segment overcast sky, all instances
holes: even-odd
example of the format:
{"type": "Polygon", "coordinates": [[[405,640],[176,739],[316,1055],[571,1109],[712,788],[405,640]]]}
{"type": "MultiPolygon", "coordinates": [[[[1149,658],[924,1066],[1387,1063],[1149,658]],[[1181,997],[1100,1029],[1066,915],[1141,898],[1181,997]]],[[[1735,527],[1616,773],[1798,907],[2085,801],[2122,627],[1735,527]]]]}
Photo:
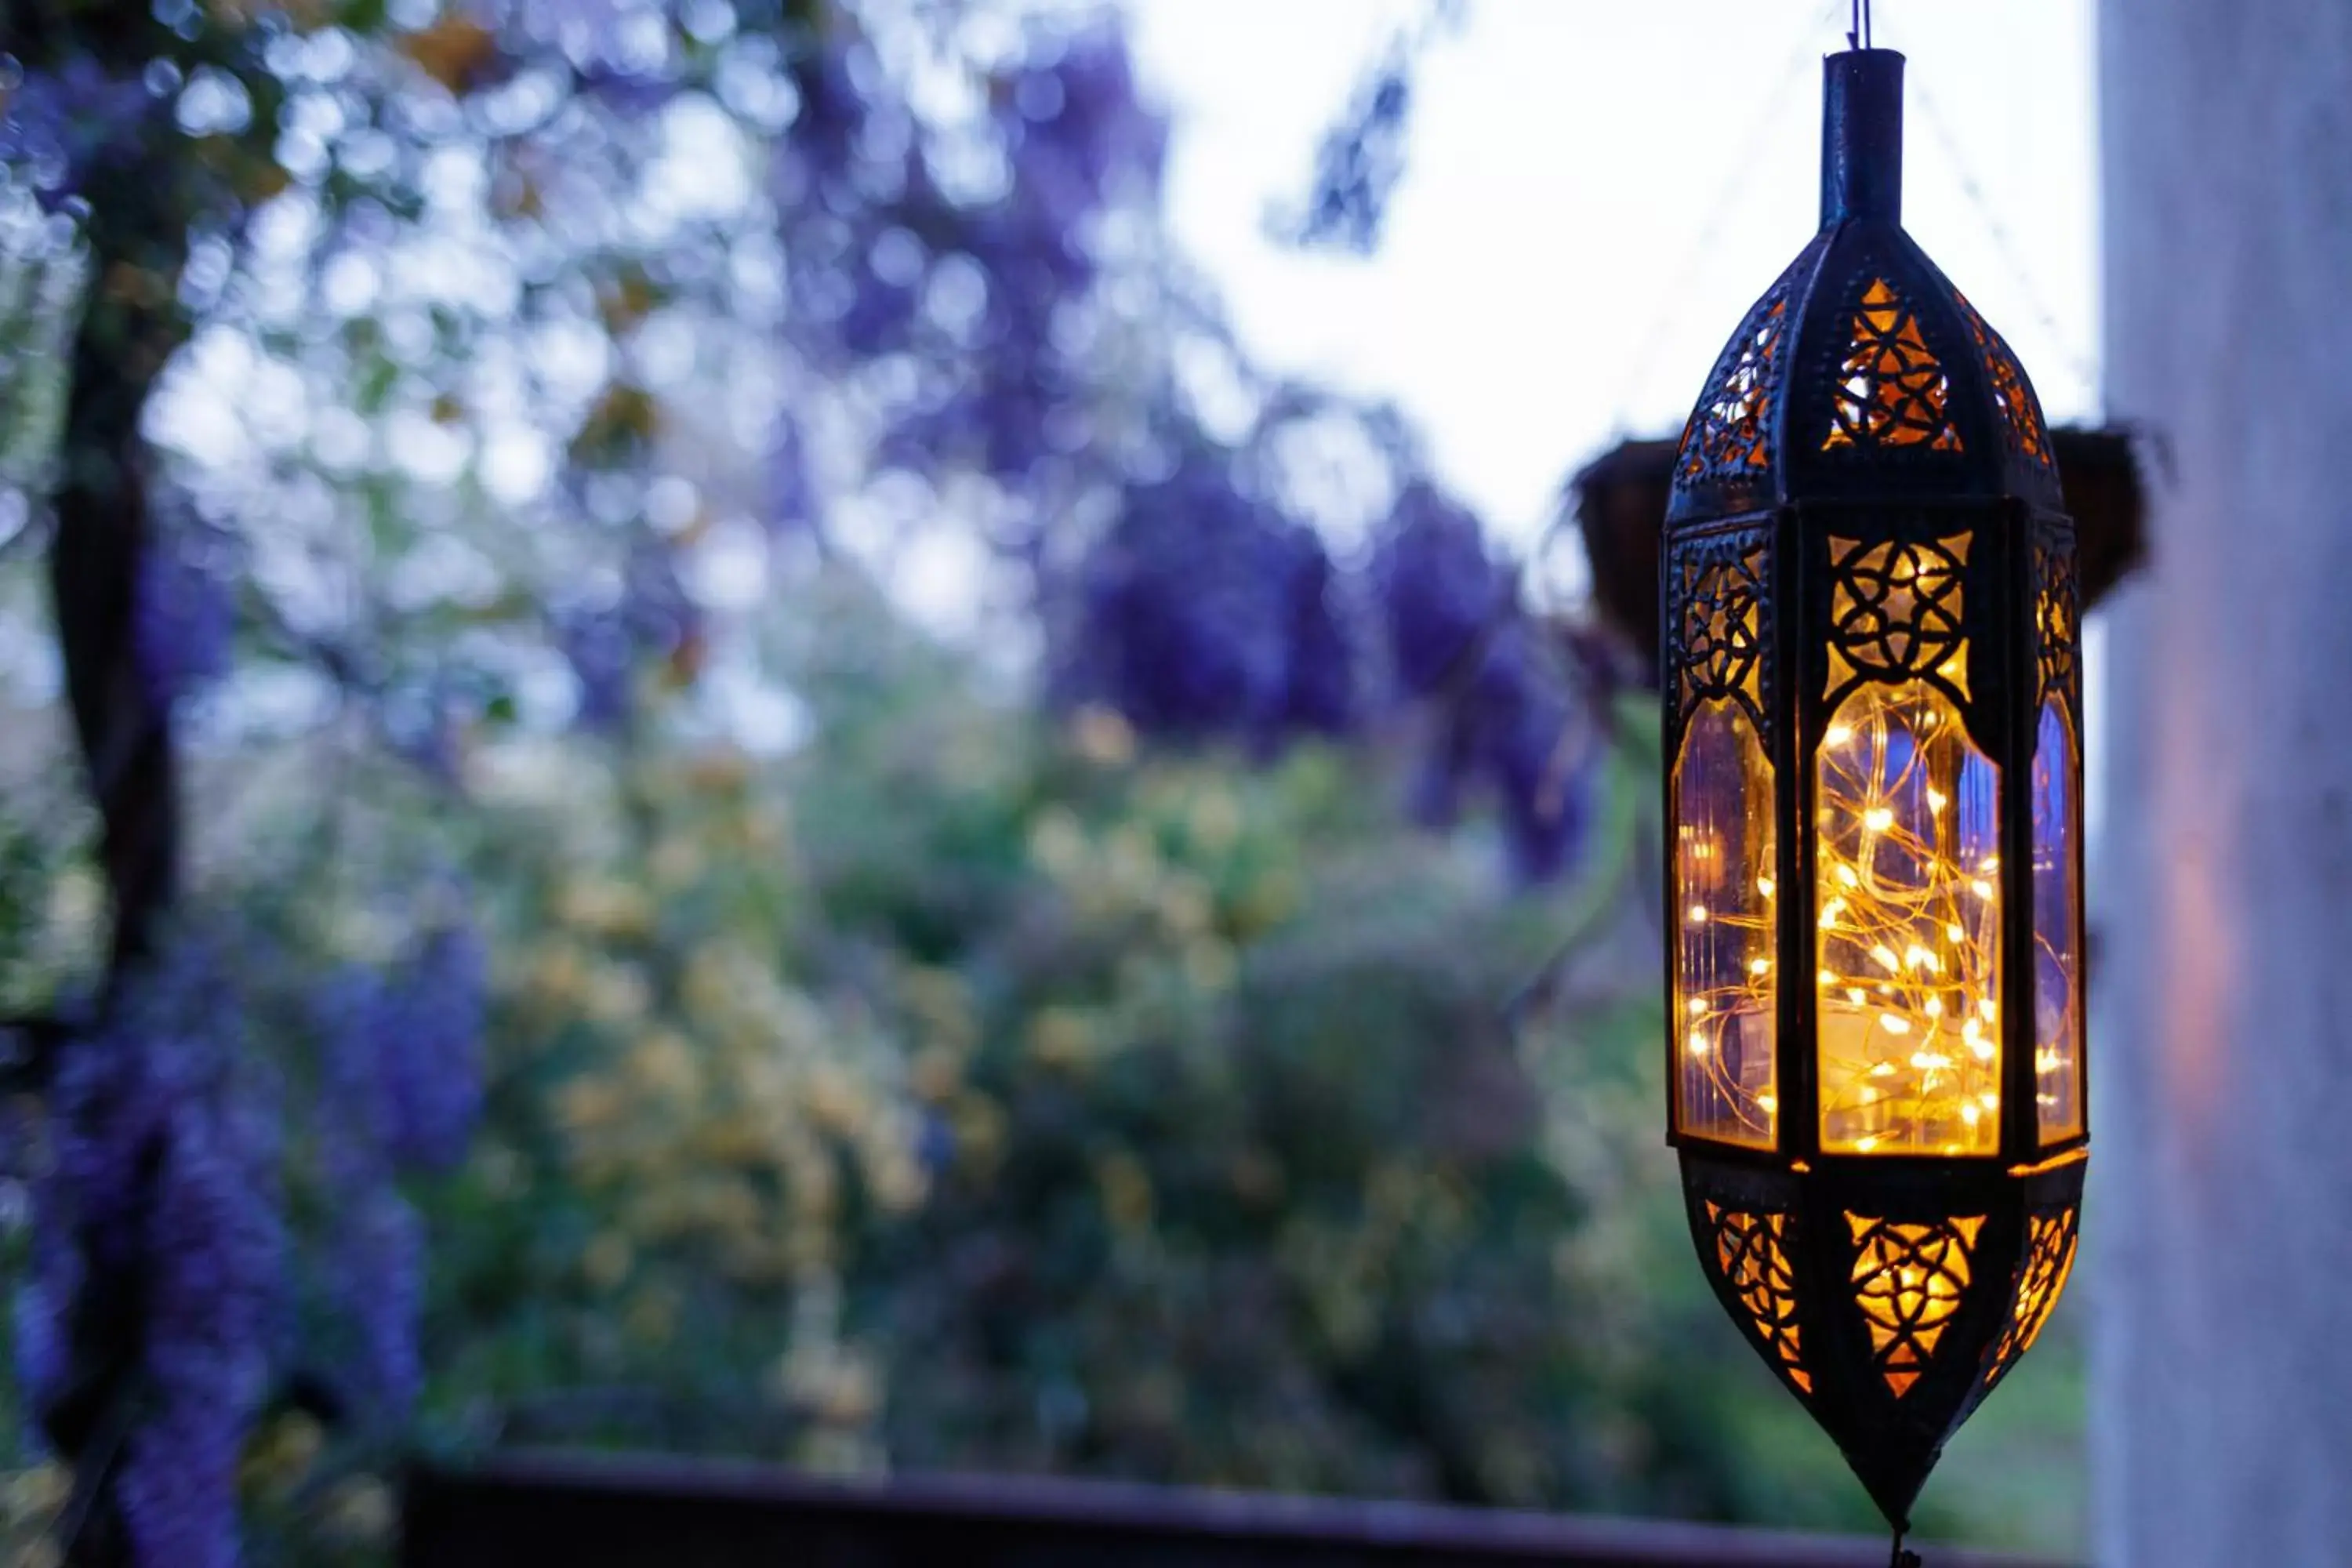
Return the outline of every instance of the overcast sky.
{"type": "MultiPolygon", "coordinates": [[[[1430,436],[1438,469],[1510,541],[1532,538],[1563,476],[1624,431],[1665,435],[1678,429],[1715,356],[1746,309],[1811,236],[1818,217],[1820,55],[1842,47],[1846,5],[1818,0],[1470,0],[1466,26],[1435,47],[1421,73],[1407,173],[1381,254],[1367,261],[1297,256],[1268,242],[1260,225],[1267,203],[1302,193],[1317,138],[1400,23],[1419,16],[1423,0],[1131,0],[1149,82],[1175,115],[1171,196],[1179,239],[1225,293],[1244,340],[1267,364],[1398,399],[1430,436]]],[[[1906,220],[1914,235],[2018,350],[2056,422],[2095,411],[2095,134],[2091,0],[1880,0],[1875,40],[1910,56],[1906,220]]]]}

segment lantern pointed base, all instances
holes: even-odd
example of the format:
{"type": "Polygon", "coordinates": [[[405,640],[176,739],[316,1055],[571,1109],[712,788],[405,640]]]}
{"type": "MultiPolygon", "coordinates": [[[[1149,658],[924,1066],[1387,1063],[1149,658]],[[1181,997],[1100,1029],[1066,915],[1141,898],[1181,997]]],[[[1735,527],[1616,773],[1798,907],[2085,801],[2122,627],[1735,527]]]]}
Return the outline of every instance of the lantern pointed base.
{"type": "Polygon", "coordinates": [[[1710,1285],[1743,1335],[1834,1442],[1891,1526],[1907,1531],[1910,1510],[1948,1438],[2032,1343],[2055,1302],[2074,1258],[2084,1162],[2077,1156],[2020,1174],[1998,1163],[1865,1157],[1822,1158],[1805,1168],[1783,1167],[1686,1142],[1680,1152],[1688,1219],[1710,1285]]]}

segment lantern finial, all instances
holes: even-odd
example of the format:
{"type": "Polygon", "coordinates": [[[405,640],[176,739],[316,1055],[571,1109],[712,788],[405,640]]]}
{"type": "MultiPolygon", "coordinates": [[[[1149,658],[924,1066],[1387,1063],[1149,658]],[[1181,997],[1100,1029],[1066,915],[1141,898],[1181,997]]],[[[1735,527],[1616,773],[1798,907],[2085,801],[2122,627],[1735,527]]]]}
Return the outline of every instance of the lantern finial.
{"type": "Polygon", "coordinates": [[[1821,220],[1824,228],[1849,218],[1900,223],[1905,56],[1893,50],[1854,49],[1824,58],[1825,95],[1821,220]]]}

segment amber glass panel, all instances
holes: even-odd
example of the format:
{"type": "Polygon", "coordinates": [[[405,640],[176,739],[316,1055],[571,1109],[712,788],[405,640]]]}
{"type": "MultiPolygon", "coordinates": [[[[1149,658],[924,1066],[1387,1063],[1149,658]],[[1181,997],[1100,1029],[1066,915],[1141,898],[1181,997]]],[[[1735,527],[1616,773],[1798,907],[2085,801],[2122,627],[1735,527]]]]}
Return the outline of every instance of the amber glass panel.
{"type": "Polygon", "coordinates": [[[2035,1069],[2038,1127],[2045,1144],[2076,1136],[2084,1129],[2082,1087],[2083,1014],[2079,941],[2081,893],[2078,872],[2080,820],[2078,755],[2072,723],[2062,704],[2055,698],[2044,703],[2039,722],[2032,775],[2032,872],[2035,947],[2035,1069]]]}
{"type": "Polygon", "coordinates": [[[2000,1116],[2000,912],[1996,771],[1966,737],[1955,705],[1934,685],[1864,684],[1842,702],[1817,751],[1815,893],[1821,1142],[1829,1152],[1895,1153],[1985,1153],[1998,1151],[2000,1116]]]}
{"type": "Polygon", "coordinates": [[[1769,761],[1745,710],[1727,699],[1698,705],[1685,731],[1675,775],[1676,810],[1675,919],[1678,929],[1675,1018],[1678,1127],[1686,1134],[1761,1148],[1773,1147],[1777,1127],[1774,951],[1775,852],[1773,783],[1769,761]]]}

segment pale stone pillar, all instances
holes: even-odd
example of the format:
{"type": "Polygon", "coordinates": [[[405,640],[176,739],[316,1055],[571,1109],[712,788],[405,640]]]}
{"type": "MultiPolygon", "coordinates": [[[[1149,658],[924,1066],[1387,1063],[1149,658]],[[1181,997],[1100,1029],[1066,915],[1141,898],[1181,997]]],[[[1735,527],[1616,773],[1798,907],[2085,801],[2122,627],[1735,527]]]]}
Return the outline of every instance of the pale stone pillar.
{"type": "Polygon", "coordinates": [[[2173,474],[2152,473],[2153,569],[2117,604],[2105,690],[2110,807],[2092,905],[2103,944],[2095,984],[2095,1137],[2085,1298],[2094,1305],[2095,1548],[2111,1568],[2340,1568],[2352,1563],[2352,0],[2103,0],[2101,58],[2105,151],[2107,382],[2112,416],[2147,423],[2170,447],[2173,474]]]}

